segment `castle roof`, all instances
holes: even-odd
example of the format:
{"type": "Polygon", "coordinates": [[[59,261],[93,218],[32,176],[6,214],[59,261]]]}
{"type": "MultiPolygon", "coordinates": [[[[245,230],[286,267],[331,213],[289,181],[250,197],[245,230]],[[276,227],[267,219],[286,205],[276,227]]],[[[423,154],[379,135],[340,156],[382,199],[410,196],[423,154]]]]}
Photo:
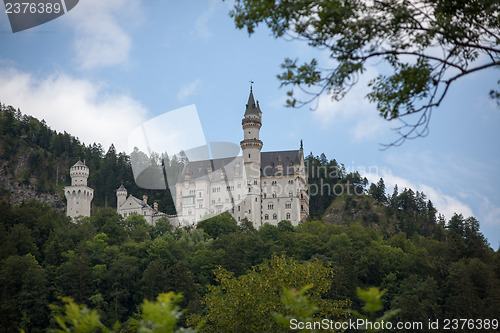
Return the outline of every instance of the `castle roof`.
{"type": "MultiPolygon", "coordinates": [[[[181,182],[208,179],[213,182],[221,181],[225,179],[229,180],[242,177],[244,164],[241,156],[234,158],[226,158],[189,162],[177,181],[181,182]],[[222,170],[225,172],[225,178],[223,177],[222,170]],[[211,178],[208,176],[211,168],[211,178]],[[184,176],[189,176],[188,180],[184,176]]],[[[294,166],[301,163],[301,150],[291,150],[289,151],[281,151],[261,152],[261,176],[274,176],[279,174],[284,175],[291,175],[295,174],[295,168],[294,166]],[[282,164],[282,170],[278,169],[278,164],[282,164]]]]}
{"type": "Polygon", "coordinates": [[[126,189],[123,185],[122,183],[121,186],[116,190],[119,191],[126,191],[126,189]]]}
{"type": "Polygon", "coordinates": [[[223,169],[226,179],[232,179],[244,176],[243,175],[243,162],[241,156],[238,156],[234,158],[222,158],[218,159],[189,162],[177,181],[182,182],[186,181],[185,176],[189,176],[189,180],[194,180],[209,179],[212,181],[220,181],[224,180],[222,172],[223,169]],[[211,171],[211,178],[209,178],[209,168],[211,171]]]}
{"type": "Polygon", "coordinates": [[[295,165],[301,163],[301,150],[292,150],[288,151],[281,151],[261,152],[261,176],[274,176],[279,174],[286,175],[291,175],[295,174],[295,165]],[[281,163],[282,168],[281,173],[278,167],[281,163]]]}
{"type": "Polygon", "coordinates": [[[246,105],[246,110],[244,115],[246,116],[249,115],[260,115],[261,111],[259,106],[258,103],[256,104],[253,94],[252,89],[251,89],[248,101],[246,105]]]}
{"type": "Polygon", "coordinates": [[[85,166],[85,164],[80,160],[78,160],[73,166],[73,167],[78,166],[85,166]]]}

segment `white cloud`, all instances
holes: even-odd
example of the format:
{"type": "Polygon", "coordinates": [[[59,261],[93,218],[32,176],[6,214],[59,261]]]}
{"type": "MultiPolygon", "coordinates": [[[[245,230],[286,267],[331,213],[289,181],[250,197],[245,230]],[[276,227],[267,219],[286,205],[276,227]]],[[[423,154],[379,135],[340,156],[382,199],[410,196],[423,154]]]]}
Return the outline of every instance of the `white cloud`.
{"type": "Polygon", "coordinates": [[[219,5],[220,1],[216,1],[212,0],[210,3],[209,8],[200,16],[197,19],[194,26],[194,34],[204,40],[208,40],[212,37],[212,33],[208,27],[208,22],[212,17],[215,11],[217,5],[219,5]]]}
{"type": "Polygon", "coordinates": [[[201,82],[201,81],[198,77],[196,80],[188,84],[181,87],[178,92],[177,97],[179,101],[183,101],[187,98],[195,94],[201,82]]]}
{"type": "Polygon", "coordinates": [[[362,174],[372,183],[377,183],[380,178],[383,178],[386,188],[386,190],[390,195],[395,185],[397,185],[400,193],[405,188],[407,188],[424,193],[437,209],[440,213],[444,215],[446,219],[450,219],[454,213],[461,214],[465,217],[474,216],[473,212],[469,205],[452,196],[442,193],[441,190],[424,184],[414,184],[409,180],[392,174],[391,170],[383,169],[377,172],[373,172],[362,174]]]}
{"type": "Polygon", "coordinates": [[[142,18],[139,0],[87,0],[80,1],[78,5],[65,16],[65,22],[72,26],[75,32],[75,37],[74,46],[76,53],[76,59],[80,67],[85,70],[94,68],[111,66],[123,64],[127,62],[132,42],[127,30],[131,27],[135,26],[142,18]]]}
{"type": "Polygon", "coordinates": [[[480,198],[479,213],[481,217],[481,222],[483,222],[487,225],[494,226],[500,226],[500,207],[492,203],[489,198],[479,193],[475,193],[476,196],[480,198]]]}
{"type": "Polygon", "coordinates": [[[62,74],[55,74],[42,79],[37,79],[30,74],[21,72],[11,68],[0,68],[0,96],[2,103],[20,108],[23,113],[45,120],[50,127],[60,132],[65,131],[77,137],[86,144],[99,143],[106,149],[113,143],[118,151],[127,151],[127,137],[131,130],[140,124],[146,119],[147,111],[140,103],[129,96],[122,94],[112,94],[107,92],[103,84],[95,84],[86,80],[78,79],[62,74]]]}

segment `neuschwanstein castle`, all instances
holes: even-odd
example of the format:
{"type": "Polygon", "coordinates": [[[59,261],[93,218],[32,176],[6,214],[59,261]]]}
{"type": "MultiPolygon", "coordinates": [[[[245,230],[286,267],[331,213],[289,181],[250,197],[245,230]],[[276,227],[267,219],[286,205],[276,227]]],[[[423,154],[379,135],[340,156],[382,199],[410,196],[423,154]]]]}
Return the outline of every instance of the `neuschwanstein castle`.
{"type": "MultiPolygon", "coordinates": [[[[275,224],[282,220],[290,220],[295,226],[309,215],[309,200],[307,178],[302,142],[298,150],[262,152],[263,142],[258,138],[262,124],[262,112],[259,105],[255,100],[251,88],[242,123],[244,138],[240,143],[242,156],[201,161],[188,162],[172,190],[177,213],[174,224],[179,225],[193,225],[202,220],[226,211],[230,212],[238,222],[246,217],[257,228],[266,223],[275,224]]],[[[71,168],[72,186],[65,188],[66,197],[68,201],[68,215],[74,217],[80,215],[89,216],[93,190],[87,187],[88,168],[80,161],[71,168]]],[[[144,216],[148,222],[152,224],[165,214],[158,211],[157,203],[151,208],[147,202],[147,196],[140,200],[131,195],[127,196],[127,192],[123,185],[116,192],[118,213],[124,217],[136,214],[144,216]]]]}
{"type": "Polygon", "coordinates": [[[242,156],[233,159],[229,158],[188,163],[176,185],[175,200],[180,223],[187,223],[194,224],[201,220],[228,210],[238,222],[245,218],[253,222],[256,228],[266,223],[275,224],[284,219],[289,220],[295,225],[304,220],[309,215],[309,202],[307,178],[302,143],[299,150],[261,152],[264,143],[258,138],[262,124],[262,112],[259,105],[255,100],[251,89],[242,122],[244,140],[240,142],[242,156]]]}

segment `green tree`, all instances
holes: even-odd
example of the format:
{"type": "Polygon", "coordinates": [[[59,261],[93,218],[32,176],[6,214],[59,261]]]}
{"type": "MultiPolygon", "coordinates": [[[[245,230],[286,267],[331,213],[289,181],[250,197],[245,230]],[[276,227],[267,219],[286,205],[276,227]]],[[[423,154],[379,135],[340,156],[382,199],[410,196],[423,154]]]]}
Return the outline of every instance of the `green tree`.
{"type": "Polygon", "coordinates": [[[0,314],[0,332],[13,332],[22,329],[31,332],[43,332],[43,328],[48,325],[48,285],[46,273],[32,254],[27,254],[23,256],[12,256],[6,259],[2,264],[0,271],[0,314]]]}
{"type": "Polygon", "coordinates": [[[284,256],[275,256],[270,260],[256,267],[250,272],[237,278],[231,273],[221,268],[215,272],[219,285],[209,287],[209,293],[204,297],[205,313],[200,316],[193,316],[187,321],[193,324],[202,323],[201,332],[263,332],[280,331],[280,326],[273,317],[274,312],[286,316],[292,313],[281,302],[280,296],[283,290],[293,288],[298,289],[310,285],[311,287],[306,293],[314,304],[318,305],[318,315],[334,319],[343,317],[342,308],[347,305],[348,301],[325,300],[321,297],[329,290],[333,273],[332,269],[324,266],[318,262],[308,262],[301,264],[284,256]]]}
{"type": "Polygon", "coordinates": [[[196,228],[201,229],[206,232],[209,236],[216,239],[219,235],[236,232],[238,228],[236,220],[229,213],[225,212],[225,213],[220,214],[208,219],[198,222],[196,228]]]}
{"type": "Polygon", "coordinates": [[[426,134],[432,110],[440,105],[453,82],[471,73],[500,65],[500,49],[498,43],[500,36],[500,23],[497,15],[500,6],[496,0],[464,1],[427,0],[411,1],[388,0],[368,1],[313,1],[309,0],[281,1],[237,0],[231,14],[238,29],[246,28],[249,34],[253,34],[258,24],[264,23],[270,28],[274,36],[305,40],[311,46],[328,53],[329,59],[335,59],[334,65],[322,64],[316,58],[299,66],[298,59],[287,58],[282,65],[283,71],[278,77],[282,86],[301,87],[308,94],[296,94],[293,88],[288,93],[287,106],[300,106],[310,102],[326,92],[335,100],[343,98],[350,88],[358,82],[358,76],[364,73],[368,62],[382,62],[391,69],[370,82],[371,91],[367,96],[369,100],[375,103],[381,116],[387,120],[406,117],[398,131],[401,137],[391,144],[401,144],[406,139],[426,134]],[[405,115],[417,114],[414,121],[410,122],[405,115]],[[433,51],[437,48],[441,50],[439,54],[433,51]]]}

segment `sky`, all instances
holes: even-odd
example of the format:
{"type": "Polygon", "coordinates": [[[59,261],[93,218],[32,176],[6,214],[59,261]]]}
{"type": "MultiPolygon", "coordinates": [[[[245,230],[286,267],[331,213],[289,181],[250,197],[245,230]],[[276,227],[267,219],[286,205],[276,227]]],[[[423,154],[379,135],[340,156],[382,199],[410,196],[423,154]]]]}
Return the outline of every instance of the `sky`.
{"type": "Polygon", "coordinates": [[[12,33],[5,10],[0,11],[0,102],[20,109],[23,113],[45,120],[53,130],[69,132],[86,144],[101,143],[106,151],[112,142],[119,151],[130,152],[128,139],[138,126],[170,111],[195,105],[206,142],[231,142],[238,144],[243,138],[241,123],[252,80],[254,95],[263,111],[263,125],[260,133],[264,151],[298,149],[303,139],[305,154],[324,155],[341,163],[350,171],[358,170],[373,183],[383,176],[389,194],[396,183],[400,189],[407,187],[417,191],[423,191],[448,220],[456,213],[476,217],[481,225],[481,231],[495,250],[500,247],[500,110],[488,94],[499,79],[499,70],[491,69],[463,77],[453,85],[441,106],[432,113],[429,136],[405,142],[402,146],[381,150],[379,145],[392,142],[399,137],[391,129],[399,124],[386,121],[379,117],[374,105],[364,97],[368,91],[366,83],[381,71],[377,64],[369,64],[358,85],[339,103],[322,96],[316,108],[285,108],[286,88],[281,88],[276,76],[280,71],[280,65],[286,57],[308,60],[313,56],[325,60],[328,55],[313,49],[303,42],[275,39],[264,25],[251,36],[244,30],[237,30],[229,14],[232,1],[200,0],[193,1],[82,0],[76,7],[59,18],[29,30],[12,33]]]}

